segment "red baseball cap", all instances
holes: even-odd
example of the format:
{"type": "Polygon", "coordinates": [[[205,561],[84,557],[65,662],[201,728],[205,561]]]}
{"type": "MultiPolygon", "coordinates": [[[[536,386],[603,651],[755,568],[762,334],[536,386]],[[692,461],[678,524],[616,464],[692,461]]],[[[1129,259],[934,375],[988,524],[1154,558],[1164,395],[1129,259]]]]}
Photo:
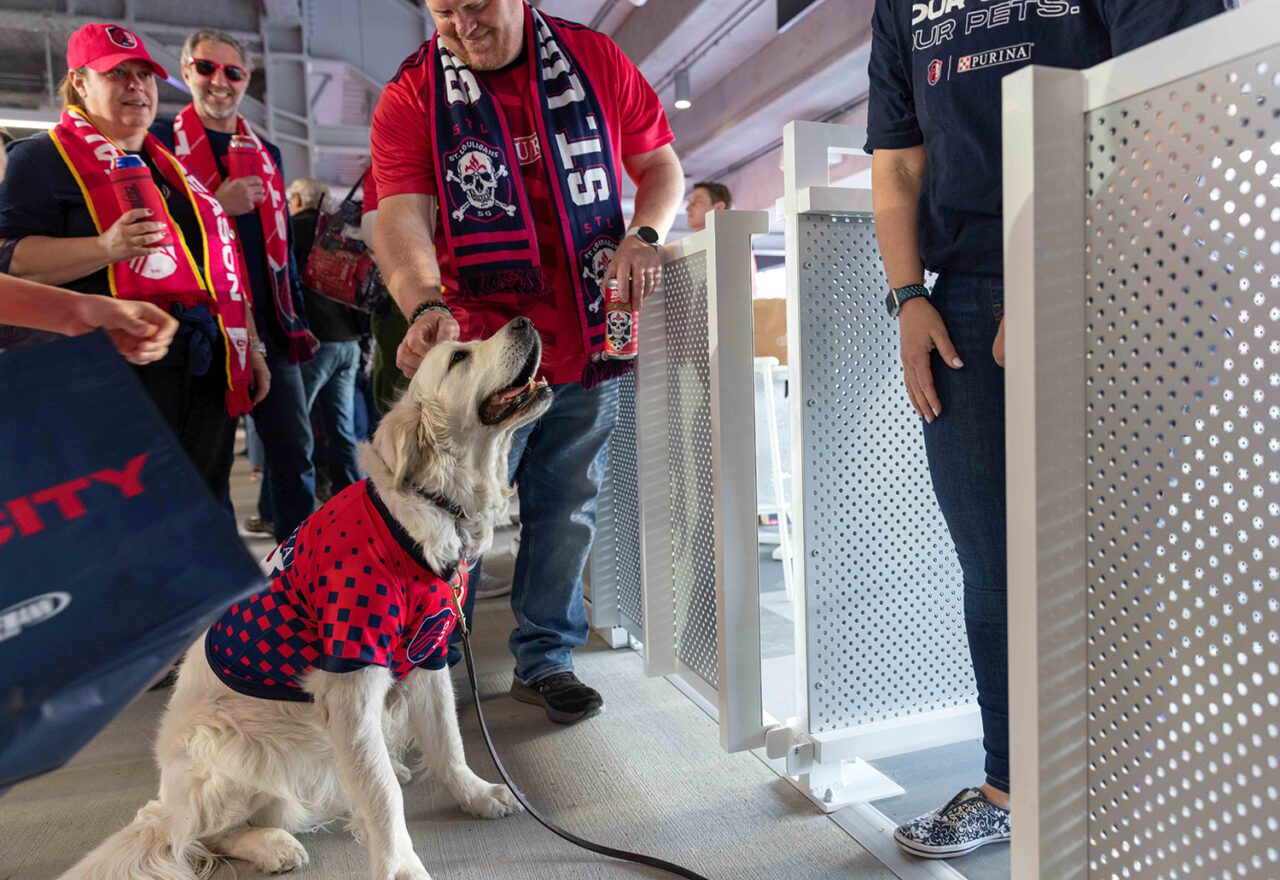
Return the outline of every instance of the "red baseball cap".
{"type": "Polygon", "coordinates": [[[144,62],[161,78],[168,79],[168,75],[164,68],[151,58],[140,38],[130,31],[118,25],[99,23],[91,23],[83,26],[72,34],[67,45],[66,61],[69,70],[87,66],[96,71],[105,73],[125,61],[136,60],[144,62]]]}

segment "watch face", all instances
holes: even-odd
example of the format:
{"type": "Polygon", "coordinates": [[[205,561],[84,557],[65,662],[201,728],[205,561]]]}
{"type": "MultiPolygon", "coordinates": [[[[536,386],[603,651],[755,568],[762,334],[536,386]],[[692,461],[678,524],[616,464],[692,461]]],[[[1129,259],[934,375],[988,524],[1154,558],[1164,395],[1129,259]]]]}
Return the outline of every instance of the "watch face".
{"type": "Polygon", "coordinates": [[[655,229],[645,226],[637,227],[636,234],[641,241],[651,245],[656,246],[659,241],[659,236],[655,229]]]}
{"type": "Polygon", "coordinates": [[[894,292],[890,290],[886,298],[886,307],[890,316],[897,316],[898,305],[897,298],[894,292]]]}

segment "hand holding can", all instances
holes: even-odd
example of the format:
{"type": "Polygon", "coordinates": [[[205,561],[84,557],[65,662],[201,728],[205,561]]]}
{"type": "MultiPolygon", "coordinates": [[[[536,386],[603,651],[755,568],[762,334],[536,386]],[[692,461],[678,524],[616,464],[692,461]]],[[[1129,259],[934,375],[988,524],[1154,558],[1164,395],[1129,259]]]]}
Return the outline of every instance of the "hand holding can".
{"type": "Polygon", "coordinates": [[[230,141],[226,159],[229,180],[253,176],[260,176],[260,172],[257,166],[258,156],[257,146],[251,137],[244,135],[233,135],[230,141]]]}
{"type": "MultiPolygon", "coordinates": [[[[121,155],[112,159],[108,174],[114,189],[122,214],[137,209],[149,209],[151,219],[155,222],[164,223],[168,215],[160,192],[152,178],[150,170],[142,159],[133,155],[121,155]]],[[[166,230],[164,238],[148,246],[161,247],[173,244],[172,235],[166,230]]]]}
{"type": "Polygon", "coordinates": [[[618,280],[614,278],[607,281],[605,295],[605,346],[603,354],[605,358],[622,360],[636,358],[638,351],[638,312],[633,306],[629,292],[621,289],[618,280]]]}

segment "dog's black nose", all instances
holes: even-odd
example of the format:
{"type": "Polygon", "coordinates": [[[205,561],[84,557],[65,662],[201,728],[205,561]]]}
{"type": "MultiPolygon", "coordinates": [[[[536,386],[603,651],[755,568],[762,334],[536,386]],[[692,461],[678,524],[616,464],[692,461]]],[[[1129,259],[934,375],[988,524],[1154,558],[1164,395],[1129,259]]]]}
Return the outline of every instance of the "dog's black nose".
{"type": "Polygon", "coordinates": [[[513,319],[511,322],[511,329],[518,331],[525,331],[532,330],[534,326],[532,321],[528,318],[523,316],[513,319]]]}

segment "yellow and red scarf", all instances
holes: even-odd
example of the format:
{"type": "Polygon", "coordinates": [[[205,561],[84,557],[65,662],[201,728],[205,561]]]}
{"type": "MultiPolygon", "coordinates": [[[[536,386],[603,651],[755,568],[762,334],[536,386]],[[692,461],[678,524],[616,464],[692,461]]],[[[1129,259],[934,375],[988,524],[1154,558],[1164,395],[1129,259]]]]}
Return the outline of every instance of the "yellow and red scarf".
{"type": "MultiPolygon", "coordinates": [[[[264,244],[271,287],[273,311],[278,324],[288,340],[288,359],[290,363],[303,363],[311,360],[313,355],[308,336],[308,328],[295,300],[301,291],[292,291],[289,274],[288,216],[283,176],[267,149],[247,121],[237,115],[237,134],[251,138],[257,149],[257,166],[267,192],[267,198],[258,204],[257,209],[264,235],[264,244]]],[[[174,120],[174,152],[196,175],[210,192],[216,193],[224,181],[203,125],[193,104],[188,104],[174,120]]]]}
{"type": "MultiPolygon", "coordinates": [[[[166,224],[173,242],[160,253],[110,264],[107,268],[111,294],[121,299],[151,302],[167,312],[174,303],[186,308],[201,304],[207,305],[216,317],[225,342],[226,410],[232,418],[251,410],[249,351],[246,290],[229,222],[221,206],[204,185],[154,136],[147,134],[143,148],[170,186],[191,201],[203,235],[203,272],[189,249],[197,243],[184,241],[182,231],[169,213],[149,220],[166,224]]],[[[83,110],[72,106],[49,134],[80,189],[99,234],[110,228],[123,214],[108,173],[113,159],[126,153],[100,130],[83,110]]]]}

